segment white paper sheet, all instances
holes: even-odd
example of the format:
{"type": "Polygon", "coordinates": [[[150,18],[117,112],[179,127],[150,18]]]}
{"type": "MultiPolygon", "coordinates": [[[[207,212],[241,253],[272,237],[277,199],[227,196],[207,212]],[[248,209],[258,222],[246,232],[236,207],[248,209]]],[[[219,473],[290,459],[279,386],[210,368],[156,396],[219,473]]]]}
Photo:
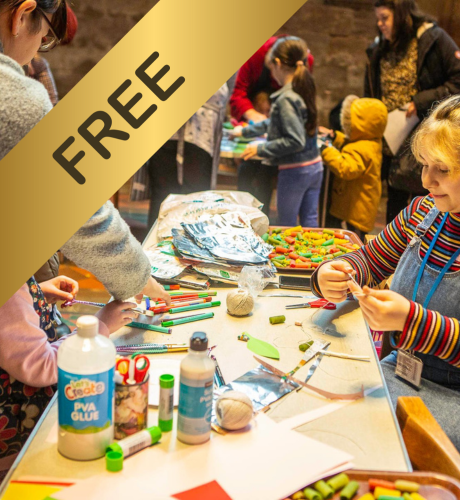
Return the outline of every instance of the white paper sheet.
{"type": "Polygon", "coordinates": [[[415,115],[410,118],[406,119],[406,109],[401,109],[397,108],[388,114],[388,119],[387,126],[384,133],[384,137],[390,149],[395,156],[404,141],[419,121],[417,115],[415,115]]]}
{"type": "Polygon", "coordinates": [[[164,374],[169,374],[174,376],[174,406],[178,406],[179,396],[180,360],[178,359],[168,358],[163,355],[158,355],[154,356],[150,356],[149,383],[149,406],[159,406],[159,396],[160,390],[159,381],[159,377],[164,374]]]}
{"type": "MultiPolygon", "coordinates": [[[[339,402],[331,402],[319,408],[285,419],[277,424],[280,427],[291,430],[299,427],[307,423],[317,419],[342,408],[345,406],[354,402],[352,399],[348,401],[344,400],[339,402]]],[[[382,384],[365,390],[363,395],[367,396],[376,390],[382,388],[382,384]]]]}
{"type": "Polygon", "coordinates": [[[257,497],[266,500],[277,500],[284,498],[318,478],[343,467],[349,468],[352,457],[348,454],[295,432],[280,427],[261,413],[250,431],[231,433],[224,436],[213,434],[210,442],[197,446],[187,446],[176,441],[174,433],[164,437],[163,442],[141,452],[125,461],[124,470],[117,474],[104,473],[54,494],[55,500],[111,500],[128,495],[131,499],[137,494],[143,498],[159,500],[170,499],[172,495],[201,485],[216,480],[233,500],[252,500],[257,497]]]}

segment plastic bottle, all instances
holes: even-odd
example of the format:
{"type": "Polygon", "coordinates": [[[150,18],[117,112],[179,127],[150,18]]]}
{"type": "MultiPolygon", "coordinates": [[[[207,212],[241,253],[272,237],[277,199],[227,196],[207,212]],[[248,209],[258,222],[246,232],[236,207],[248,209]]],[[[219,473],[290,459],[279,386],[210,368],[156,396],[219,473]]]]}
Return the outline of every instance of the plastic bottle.
{"type": "Polygon", "coordinates": [[[114,407],[114,369],[116,353],[115,347],[109,339],[98,334],[99,320],[94,316],[82,316],[77,321],[77,334],[66,339],[59,348],[57,357],[58,367],[58,451],[67,458],[78,460],[90,460],[104,457],[106,448],[114,441],[114,427],[113,423],[114,407]]]}
{"type": "Polygon", "coordinates": [[[205,332],[196,332],[191,336],[189,353],[182,361],[180,367],[180,380],[177,437],[181,441],[187,444],[200,444],[210,439],[213,389],[213,381],[215,370],[215,364],[207,355],[208,340],[205,332]]]}

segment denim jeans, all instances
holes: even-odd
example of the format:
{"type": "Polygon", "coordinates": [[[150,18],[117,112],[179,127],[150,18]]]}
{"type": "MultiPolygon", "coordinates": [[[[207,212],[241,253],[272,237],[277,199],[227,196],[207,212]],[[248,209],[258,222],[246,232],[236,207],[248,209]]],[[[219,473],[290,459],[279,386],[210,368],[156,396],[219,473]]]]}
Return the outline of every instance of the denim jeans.
{"type": "Polygon", "coordinates": [[[323,165],[320,160],[316,163],[308,166],[289,169],[279,170],[278,177],[277,199],[278,215],[278,224],[282,226],[296,226],[299,215],[301,225],[307,227],[318,227],[318,208],[323,172],[323,165]]]}

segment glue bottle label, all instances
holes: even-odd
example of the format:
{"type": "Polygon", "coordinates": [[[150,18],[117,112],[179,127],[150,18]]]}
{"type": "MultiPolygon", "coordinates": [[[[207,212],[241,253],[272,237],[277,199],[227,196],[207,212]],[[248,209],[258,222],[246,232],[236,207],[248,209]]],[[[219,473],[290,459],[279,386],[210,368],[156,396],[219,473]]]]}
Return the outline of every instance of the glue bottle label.
{"type": "Polygon", "coordinates": [[[73,374],[58,368],[58,406],[59,426],[67,432],[79,434],[92,434],[100,432],[110,427],[113,423],[114,381],[114,368],[102,373],[86,375],[73,374]]]}
{"type": "Polygon", "coordinates": [[[213,386],[213,377],[201,380],[190,379],[181,375],[180,382],[180,394],[178,412],[178,430],[185,434],[192,435],[199,435],[204,434],[210,431],[212,408],[213,386]]]}

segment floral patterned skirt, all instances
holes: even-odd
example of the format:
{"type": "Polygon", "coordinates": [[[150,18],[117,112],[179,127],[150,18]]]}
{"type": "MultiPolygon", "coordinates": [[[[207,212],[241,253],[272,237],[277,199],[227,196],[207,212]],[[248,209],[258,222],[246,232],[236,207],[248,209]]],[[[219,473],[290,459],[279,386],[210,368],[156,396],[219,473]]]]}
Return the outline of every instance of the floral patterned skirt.
{"type": "Polygon", "coordinates": [[[16,380],[6,372],[0,368],[0,459],[16,454],[20,451],[54,394],[56,387],[52,386],[41,388],[35,388],[27,385],[16,380]]]}

